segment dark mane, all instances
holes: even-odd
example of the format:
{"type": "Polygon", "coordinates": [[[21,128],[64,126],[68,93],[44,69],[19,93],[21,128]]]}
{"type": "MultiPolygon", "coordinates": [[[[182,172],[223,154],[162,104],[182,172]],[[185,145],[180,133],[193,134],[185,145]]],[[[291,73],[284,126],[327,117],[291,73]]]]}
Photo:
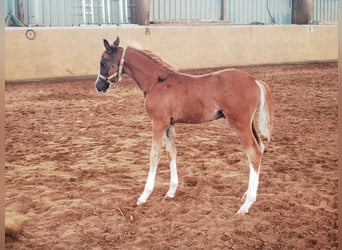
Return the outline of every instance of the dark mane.
{"type": "Polygon", "coordinates": [[[177,70],[167,63],[163,61],[160,57],[152,53],[152,52],[148,50],[144,50],[136,49],[140,52],[146,56],[150,58],[159,65],[168,70],[174,72],[178,71],[177,70]]]}

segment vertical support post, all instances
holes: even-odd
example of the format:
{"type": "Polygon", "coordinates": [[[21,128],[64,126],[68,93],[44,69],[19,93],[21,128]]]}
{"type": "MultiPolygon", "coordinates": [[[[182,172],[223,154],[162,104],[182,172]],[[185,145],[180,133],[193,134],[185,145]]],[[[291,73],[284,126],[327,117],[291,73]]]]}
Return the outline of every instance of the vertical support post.
{"type": "Polygon", "coordinates": [[[225,0],[221,0],[221,20],[225,20],[223,21],[227,20],[226,9],[226,5],[227,1],[225,0]]]}
{"type": "Polygon", "coordinates": [[[132,12],[132,23],[142,25],[148,25],[150,20],[149,21],[150,9],[150,0],[132,0],[133,5],[132,12]]]}
{"type": "Polygon", "coordinates": [[[292,0],[292,23],[295,24],[308,24],[312,22],[313,11],[314,1],[312,0],[292,0]]]}
{"type": "Polygon", "coordinates": [[[18,18],[21,23],[24,23],[24,11],[23,4],[23,0],[18,0],[17,3],[18,14],[18,18]]]}

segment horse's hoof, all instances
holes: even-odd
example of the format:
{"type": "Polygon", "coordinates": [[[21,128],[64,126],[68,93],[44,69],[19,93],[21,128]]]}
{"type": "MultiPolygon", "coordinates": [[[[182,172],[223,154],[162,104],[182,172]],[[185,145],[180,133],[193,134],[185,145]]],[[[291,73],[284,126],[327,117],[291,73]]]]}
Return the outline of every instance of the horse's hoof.
{"type": "Polygon", "coordinates": [[[136,204],[138,206],[143,204],[147,202],[145,201],[138,200],[136,204]]]}
{"type": "Polygon", "coordinates": [[[237,212],[237,214],[248,214],[248,210],[247,210],[240,208],[237,212]]]}
{"type": "Polygon", "coordinates": [[[174,199],[175,194],[170,194],[168,193],[163,197],[167,199],[168,198],[172,199],[173,197],[174,199]]]}

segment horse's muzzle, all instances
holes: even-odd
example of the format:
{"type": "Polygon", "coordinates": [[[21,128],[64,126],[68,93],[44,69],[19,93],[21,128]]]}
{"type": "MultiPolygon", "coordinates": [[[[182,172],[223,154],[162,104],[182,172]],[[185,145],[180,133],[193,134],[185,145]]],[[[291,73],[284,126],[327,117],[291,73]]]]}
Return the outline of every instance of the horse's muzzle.
{"type": "Polygon", "coordinates": [[[96,83],[95,84],[96,90],[97,92],[101,92],[105,93],[108,89],[110,86],[110,84],[108,82],[101,79],[97,79],[96,83]]]}
{"type": "Polygon", "coordinates": [[[120,77],[117,78],[118,74],[116,71],[115,73],[111,75],[108,77],[106,77],[99,73],[96,82],[96,87],[97,91],[105,93],[109,87],[113,86],[116,82],[120,80],[120,77]]]}

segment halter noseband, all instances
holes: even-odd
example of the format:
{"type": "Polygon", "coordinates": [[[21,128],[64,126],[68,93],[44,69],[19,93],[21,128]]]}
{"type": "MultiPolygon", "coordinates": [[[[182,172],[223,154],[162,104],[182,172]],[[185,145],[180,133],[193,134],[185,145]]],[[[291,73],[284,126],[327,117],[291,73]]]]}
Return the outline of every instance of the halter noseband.
{"type": "Polygon", "coordinates": [[[123,49],[122,58],[121,57],[120,62],[119,67],[117,72],[115,72],[111,75],[107,77],[103,76],[100,72],[98,75],[98,79],[99,78],[106,81],[109,85],[109,87],[112,87],[115,83],[119,82],[122,78],[122,73],[124,62],[126,60],[124,60],[126,49],[126,48],[123,49]],[[116,77],[118,77],[116,81],[111,81],[116,77]]]}

